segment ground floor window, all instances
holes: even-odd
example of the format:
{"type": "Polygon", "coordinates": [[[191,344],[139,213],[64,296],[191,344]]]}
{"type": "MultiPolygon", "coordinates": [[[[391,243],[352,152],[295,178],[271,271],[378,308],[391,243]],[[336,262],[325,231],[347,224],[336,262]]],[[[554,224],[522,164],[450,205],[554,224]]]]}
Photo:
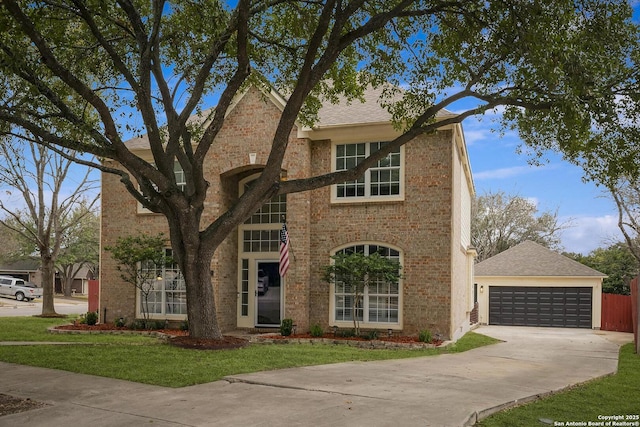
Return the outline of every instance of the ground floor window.
{"type": "MultiPolygon", "coordinates": [[[[144,285],[142,289],[138,291],[139,311],[142,314],[146,312],[152,317],[165,317],[175,315],[182,317],[187,314],[186,287],[184,278],[176,263],[165,266],[157,266],[150,264],[142,265],[141,270],[148,272],[145,276],[149,278],[144,285]]],[[[167,255],[171,257],[171,249],[166,249],[167,255]]]]}
{"type": "MultiPolygon", "coordinates": [[[[398,324],[400,320],[400,282],[390,284],[381,282],[370,285],[364,289],[364,295],[357,305],[354,312],[353,303],[355,298],[351,287],[340,282],[336,282],[334,289],[334,318],[335,322],[348,321],[352,322],[355,316],[357,320],[364,323],[381,324],[398,324]]],[[[375,253],[400,262],[400,252],[395,249],[375,244],[361,244],[344,248],[335,252],[336,254],[343,253],[352,253],[356,252],[368,255],[375,253]]]]}

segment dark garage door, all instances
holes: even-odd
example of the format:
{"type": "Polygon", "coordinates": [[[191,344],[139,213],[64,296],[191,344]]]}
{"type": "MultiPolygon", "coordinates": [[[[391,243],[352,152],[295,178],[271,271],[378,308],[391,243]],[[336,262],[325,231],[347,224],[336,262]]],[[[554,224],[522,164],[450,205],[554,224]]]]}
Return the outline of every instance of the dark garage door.
{"type": "Polygon", "coordinates": [[[586,328],[592,328],[592,287],[570,287],[505,287],[489,286],[489,324],[494,325],[586,328]]]}

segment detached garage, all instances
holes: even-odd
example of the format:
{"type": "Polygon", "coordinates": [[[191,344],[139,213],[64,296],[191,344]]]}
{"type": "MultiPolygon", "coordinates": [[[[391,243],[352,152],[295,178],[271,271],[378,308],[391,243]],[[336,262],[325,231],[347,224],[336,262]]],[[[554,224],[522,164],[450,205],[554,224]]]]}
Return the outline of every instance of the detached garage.
{"type": "Polygon", "coordinates": [[[599,329],[601,321],[601,303],[602,281],[606,275],[531,241],[526,241],[475,265],[475,283],[479,306],[479,322],[485,324],[500,325],[581,328],[599,329]]]}

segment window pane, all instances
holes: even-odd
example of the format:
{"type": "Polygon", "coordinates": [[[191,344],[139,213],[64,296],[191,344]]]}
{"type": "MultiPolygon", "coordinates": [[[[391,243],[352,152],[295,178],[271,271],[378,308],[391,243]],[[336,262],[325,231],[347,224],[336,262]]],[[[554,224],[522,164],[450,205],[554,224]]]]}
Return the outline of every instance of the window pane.
{"type": "MultiPolygon", "coordinates": [[[[336,194],[338,198],[354,197],[368,197],[400,195],[400,150],[397,149],[378,161],[376,166],[366,171],[364,176],[356,181],[348,182],[337,185],[337,192],[336,194]]],[[[387,142],[374,142],[365,144],[342,144],[336,146],[336,170],[342,170],[352,168],[358,164],[366,157],[388,144],[387,142]]]]}
{"type": "MultiPolygon", "coordinates": [[[[389,283],[381,282],[372,283],[364,289],[364,294],[356,309],[355,315],[360,320],[371,323],[386,323],[397,324],[399,320],[399,283],[389,283]]],[[[335,321],[342,321],[353,320],[354,315],[352,306],[354,298],[353,291],[350,287],[339,281],[335,285],[334,289],[335,321]]],[[[336,252],[345,254],[356,253],[361,253],[368,255],[376,253],[394,260],[399,260],[399,251],[380,245],[356,245],[348,247],[336,252]]]]}
{"type": "MultiPolygon", "coordinates": [[[[244,224],[256,224],[277,223],[281,222],[281,218],[286,212],[286,195],[279,195],[274,197],[267,202],[248,219],[244,224]]],[[[245,191],[250,188],[254,181],[245,184],[245,191]]]]}

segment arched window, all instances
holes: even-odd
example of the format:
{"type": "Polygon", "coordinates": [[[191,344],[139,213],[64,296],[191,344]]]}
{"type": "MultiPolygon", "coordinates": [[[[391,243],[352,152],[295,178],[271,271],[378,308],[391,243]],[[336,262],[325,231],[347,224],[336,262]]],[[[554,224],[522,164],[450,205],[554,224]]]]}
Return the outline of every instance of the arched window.
{"type": "MultiPolygon", "coordinates": [[[[397,325],[401,324],[401,286],[400,282],[390,284],[382,282],[378,282],[365,288],[363,297],[356,308],[355,315],[365,328],[369,323],[371,327],[397,325]]],[[[334,284],[333,301],[333,321],[337,324],[344,322],[352,323],[354,318],[353,303],[354,299],[353,290],[338,281],[334,284]]],[[[362,253],[366,255],[378,253],[382,256],[401,262],[401,251],[383,245],[371,243],[366,243],[346,247],[336,250],[334,254],[362,253]]]]}

